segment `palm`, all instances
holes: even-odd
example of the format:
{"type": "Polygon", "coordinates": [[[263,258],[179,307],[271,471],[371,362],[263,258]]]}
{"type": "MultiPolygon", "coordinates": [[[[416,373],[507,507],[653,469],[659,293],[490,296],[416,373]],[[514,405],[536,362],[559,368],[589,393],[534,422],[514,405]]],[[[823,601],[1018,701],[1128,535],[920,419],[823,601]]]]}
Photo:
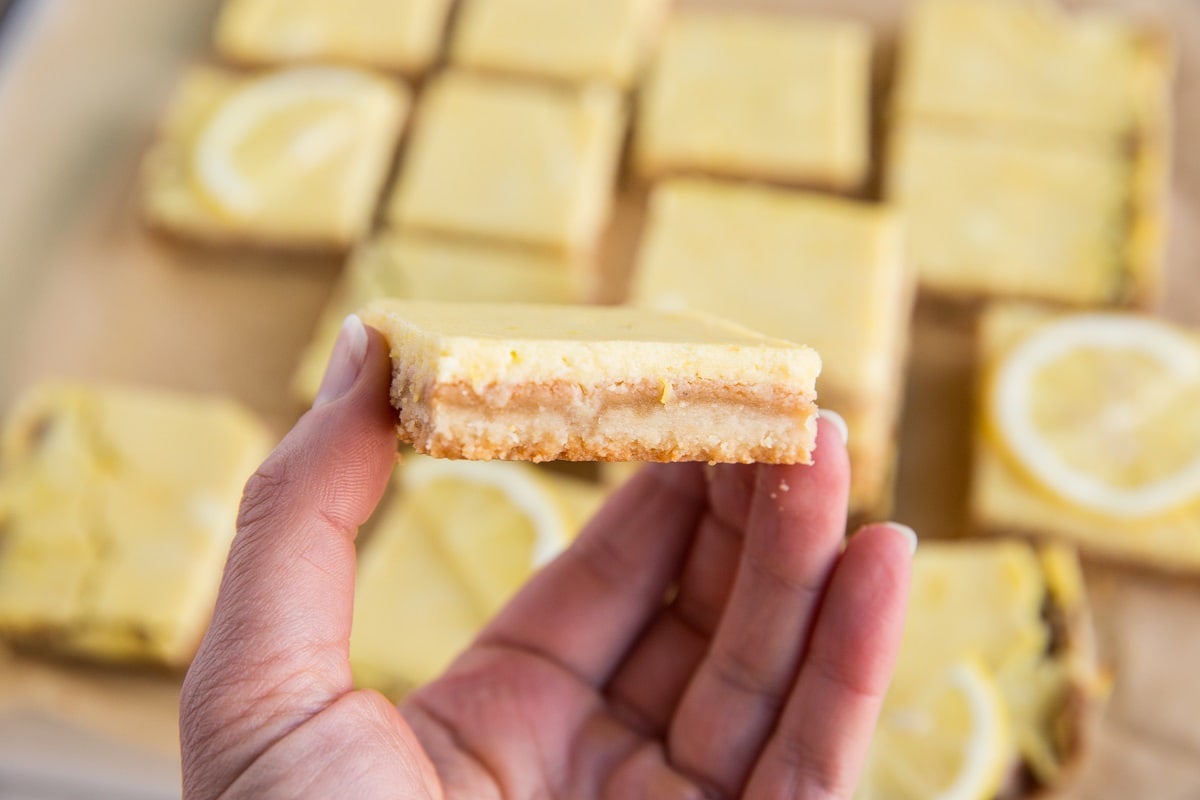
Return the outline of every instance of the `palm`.
{"type": "Polygon", "coordinates": [[[834,463],[822,468],[719,467],[707,474],[698,466],[644,475],[611,503],[573,549],[524,592],[444,677],[411,697],[401,710],[425,745],[450,797],[669,797],[775,795],[780,785],[806,783],[834,797],[847,795],[865,747],[842,747],[840,734],[874,715],[889,650],[883,631],[895,630],[899,604],[871,606],[870,600],[896,597],[895,559],[865,539],[840,563],[842,504],[789,499],[845,495],[844,474],[834,463]],[[858,617],[859,633],[828,625],[822,617],[858,617]]]}

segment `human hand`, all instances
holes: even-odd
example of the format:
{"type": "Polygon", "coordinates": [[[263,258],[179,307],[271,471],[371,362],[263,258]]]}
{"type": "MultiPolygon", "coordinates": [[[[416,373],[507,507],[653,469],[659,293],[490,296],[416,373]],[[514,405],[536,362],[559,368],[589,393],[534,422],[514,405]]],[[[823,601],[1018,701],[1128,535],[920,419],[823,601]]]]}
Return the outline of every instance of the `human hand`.
{"type": "Polygon", "coordinates": [[[531,581],[441,678],[412,694],[399,709],[377,693],[353,689],[348,657],[355,572],[354,537],[384,491],[395,453],[387,348],[381,337],[352,318],[344,326],[317,402],[249,483],[211,627],[185,680],[181,708],[184,795],[188,798],[318,796],[444,798],[653,798],[764,797],[846,798],[852,793],[894,663],[906,601],[912,539],[891,525],[868,526],[843,544],[849,467],[842,438],[828,418],[820,422],[814,466],[651,465],[615,494],[569,549],[531,581]]]}

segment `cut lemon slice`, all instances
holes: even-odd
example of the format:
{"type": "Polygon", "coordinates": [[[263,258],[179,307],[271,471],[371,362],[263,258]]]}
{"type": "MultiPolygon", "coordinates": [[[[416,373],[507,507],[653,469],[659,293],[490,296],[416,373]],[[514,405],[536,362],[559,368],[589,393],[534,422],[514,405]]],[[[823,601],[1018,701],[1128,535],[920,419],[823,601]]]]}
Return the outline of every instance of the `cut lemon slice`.
{"type": "Polygon", "coordinates": [[[1032,477],[1059,497],[1092,511],[1124,518],[1144,517],[1166,512],[1200,497],[1200,344],[1163,322],[1121,314],[1088,314],[1068,317],[1043,326],[1013,349],[994,373],[988,399],[991,426],[1009,452],[1032,477]]]}
{"type": "Polygon", "coordinates": [[[198,135],[192,155],[192,173],[201,193],[221,211],[235,217],[250,217],[278,203],[293,201],[299,192],[333,190],[362,182],[354,170],[373,167],[369,162],[354,157],[360,131],[377,128],[376,114],[390,114],[389,87],[380,79],[351,69],[331,67],[304,67],[281,71],[247,83],[232,93],[219,107],[198,135]],[[330,187],[313,180],[313,175],[323,171],[330,179],[330,187]]]}
{"type": "Polygon", "coordinates": [[[1007,770],[1017,758],[1004,702],[994,679],[976,659],[964,659],[914,689],[895,685],[886,699],[868,759],[864,780],[857,797],[861,800],[988,800],[996,795],[1007,770]]]}
{"type": "Polygon", "coordinates": [[[405,491],[403,500],[421,520],[424,528],[457,571],[484,615],[494,614],[535,570],[554,558],[569,542],[576,530],[571,516],[551,479],[529,465],[505,462],[456,461],[411,457],[404,467],[403,480],[405,491]]]}

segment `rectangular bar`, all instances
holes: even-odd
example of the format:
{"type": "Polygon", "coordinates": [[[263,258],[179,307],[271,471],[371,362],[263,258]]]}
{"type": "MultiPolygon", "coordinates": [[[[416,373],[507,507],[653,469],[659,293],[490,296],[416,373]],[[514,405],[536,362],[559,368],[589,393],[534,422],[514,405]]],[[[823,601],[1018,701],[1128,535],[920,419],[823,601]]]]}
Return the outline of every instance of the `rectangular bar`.
{"type": "Polygon", "coordinates": [[[810,463],[816,432],[815,383],[821,358],[811,348],[765,337],[717,318],[691,313],[667,313],[624,307],[464,304],[390,300],[377,302],[364,313],[364,321],[382,331],[390,343],[394,368],[392,403],[399,411],[399,435],[422,452],[448,458],[525,460],[676,461],[810,463]]]}

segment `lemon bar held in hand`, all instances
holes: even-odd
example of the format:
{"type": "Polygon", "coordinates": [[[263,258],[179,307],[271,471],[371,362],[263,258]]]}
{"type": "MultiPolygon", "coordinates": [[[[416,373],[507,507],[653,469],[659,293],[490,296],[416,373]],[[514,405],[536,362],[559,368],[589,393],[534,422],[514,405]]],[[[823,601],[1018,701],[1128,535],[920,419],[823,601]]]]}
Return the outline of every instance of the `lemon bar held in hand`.
{"type": "Polygon", "coordinates": [[[766,337],[714,317],[631,308],[501,304],[457,304],[393,300],[377,302],[366,310],[363,321],[381,330],[390,343],[393,365],[392,402],[399,412],[399,435],[420,451],[439,457],[506,460],[677,461],[809,463],[816,436],[815,382],[821,366],[819,355],[808,347],[766,337]]]}

